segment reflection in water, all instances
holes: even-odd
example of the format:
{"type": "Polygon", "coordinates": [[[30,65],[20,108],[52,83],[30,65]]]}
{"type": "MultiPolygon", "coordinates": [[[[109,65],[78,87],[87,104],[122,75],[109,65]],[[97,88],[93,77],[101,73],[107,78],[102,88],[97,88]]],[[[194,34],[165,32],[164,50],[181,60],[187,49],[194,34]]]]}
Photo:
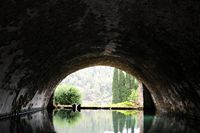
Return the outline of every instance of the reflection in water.
{"type": "MultiPolygon", "coordinates": [[[[142,127],[139,123],[138,121],[142,121],[143,121],[141,117],[140,117],[142,112],[135,112],[135,114],[133,115],[124,115],[127,113],[113,112],[112,111],[112,116],[113,120],[112,118],[113,123],[114,133],[119,133],[117,132],[124,133],[122,132],[138,133],[142,131],[142,127]]],[[[140,123],[141,124],[141,122],[140,123]]]]}
{"type": "Polygon", "coordinates": [[[45,132],[50,133],[53,131],[53,126],[50,121],[47,111],[41,111],[36,113],[27,115],[26,116],[14,117],[7,119],[0,120],[0,133],[47,133],[45,132]]]}
{"type": "Polygon", "coordinates": [[[62,133],[66,132],[73,133],[112,133],[110,132],[119,133],[117,132],[122,133],[124,132],[129,133],[138,133],[141,131],[140,126],[138,121],[142,121],[142,120],[139,114],[142,114],[142,112],[131,111],[125,112],[105,111],[101,110],[95,111],[84,111],[80,113],[83,115],[79,115],[81,114],[77,112],[72,112],[68,110],[57,110],[55,114],[54,112],[53,120],[55,131],[58,133],[62,133]],[[70,123],[74,122],[73,123],[73,124],[70,123]]]}
{"type": "Polygon", "coordinates": [[[54,110],[53,113],[53,124],[57,126],[57,127],[61,127],[62,128],[66,126],[72,126],[79,121],[81,117],[81,113],[79,112],[74,112],[70,110],[54,110]]]}
{"type": "Polygon", "coordinates": [[[190,119],[174,117],[161,116],[155,115],[157,116],[143,116],[143,112],[135,111],[104,111],[100,110],[94,111],[88,111],[84,110],[80,113],[78,112],[74,112],[67,110],[54,110],[52,114],[48,114],[47,111],[38,112],[36,113],[18,117],[0,120],[0,133],[65,133],[108,133],[162,133],[200,133],[200,126],[199,128],[200,121],[195,121],[190,119]]]}

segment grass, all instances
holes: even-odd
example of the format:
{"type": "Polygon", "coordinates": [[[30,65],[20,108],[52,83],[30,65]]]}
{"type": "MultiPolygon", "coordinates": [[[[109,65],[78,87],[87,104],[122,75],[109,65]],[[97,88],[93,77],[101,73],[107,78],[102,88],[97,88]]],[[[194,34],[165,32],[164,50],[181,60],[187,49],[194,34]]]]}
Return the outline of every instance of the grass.
{"type": "Polygon", "coordinates": [[[126,101],[124,102],[113,104],[107,105],[110,107],[141,107],[136,103],[126,101]]]}

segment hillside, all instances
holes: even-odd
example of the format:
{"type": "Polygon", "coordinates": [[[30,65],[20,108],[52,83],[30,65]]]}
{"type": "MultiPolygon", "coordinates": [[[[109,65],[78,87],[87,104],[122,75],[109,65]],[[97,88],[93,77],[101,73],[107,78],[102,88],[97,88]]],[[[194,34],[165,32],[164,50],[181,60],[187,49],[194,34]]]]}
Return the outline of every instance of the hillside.
{"type": "Polygon", "coordinates": [[[82,96],[83,104],[88,104],[92,105],[97,104],[104,104],[111,103],[112,101],[112,86],[113,74],[114,68],[105,66],[97,66],[95,67],[91,67],[80,70],[66,77],[62,82],[62,84],[66,83],[67,84],[75,86],[79,88],[81,92],[82,96]]]}

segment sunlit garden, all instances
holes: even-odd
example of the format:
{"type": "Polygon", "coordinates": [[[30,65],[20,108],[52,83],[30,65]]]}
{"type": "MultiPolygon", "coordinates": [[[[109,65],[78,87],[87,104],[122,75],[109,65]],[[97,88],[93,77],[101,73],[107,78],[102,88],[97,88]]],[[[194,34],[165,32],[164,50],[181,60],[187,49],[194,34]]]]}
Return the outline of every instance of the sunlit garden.
{"type": "Polygon", "coordinates": [[[70,106],[73,104],[81,104],[82,106],[89,107],[141,107],[139,95],[139,82],[134,76],[119,69],[110,67],[101,67],[99,68],[91,67],[71,75],[70,75],[58,85],[54,93],[53,103],[55,107],[64,106],[70,106]],[[98,71],[98,73],[96,69],[100,70],[98,71]],[[97,75],[97,78],[94,77],[97,75]]]}

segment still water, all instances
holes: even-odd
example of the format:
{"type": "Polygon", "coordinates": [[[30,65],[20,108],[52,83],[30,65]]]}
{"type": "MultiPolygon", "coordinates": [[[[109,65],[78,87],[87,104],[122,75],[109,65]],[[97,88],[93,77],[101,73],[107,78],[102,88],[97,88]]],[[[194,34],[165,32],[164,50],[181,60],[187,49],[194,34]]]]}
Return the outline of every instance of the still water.
{"type": "Polygon", "coordinates": [[[44,111],[38,112],[31,114],[23,116],[0,120],[0,133],[200,133],[200,121],[189,119],[177,117],[171,117],[156,115],[143,115],[143,111],[113,111],[95,110],[91,111],[83,110],[80,112],[73,112],[69,110],[55,110],[50,112],[44,111]]]}

